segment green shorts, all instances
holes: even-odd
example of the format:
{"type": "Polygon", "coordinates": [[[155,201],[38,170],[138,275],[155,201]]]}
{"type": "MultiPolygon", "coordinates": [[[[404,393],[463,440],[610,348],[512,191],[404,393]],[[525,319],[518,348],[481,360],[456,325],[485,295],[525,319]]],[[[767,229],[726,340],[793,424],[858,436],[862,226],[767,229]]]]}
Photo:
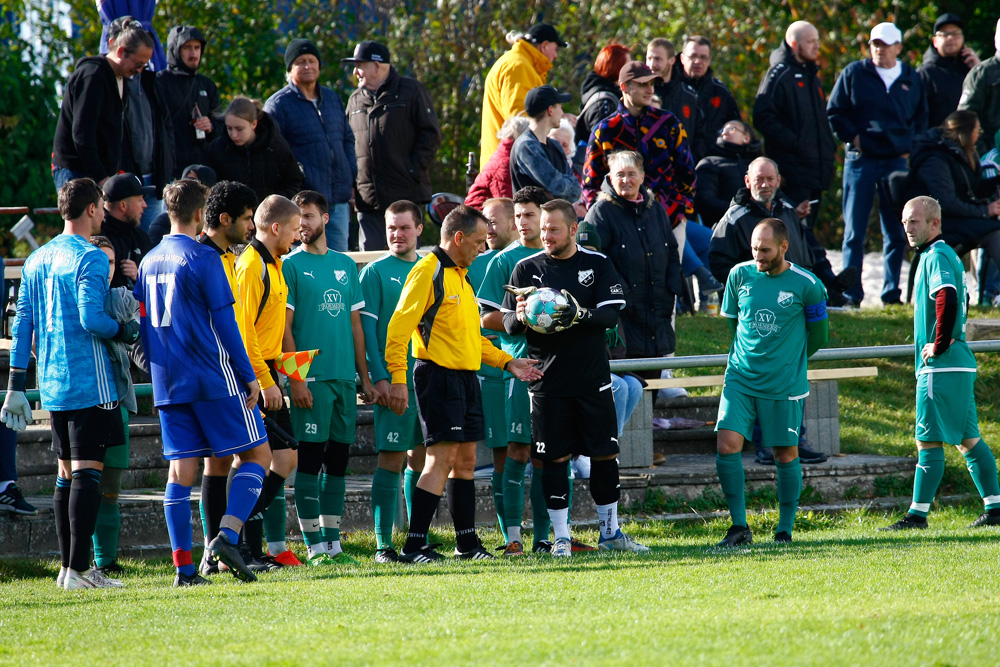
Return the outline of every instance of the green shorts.
{"type": "Polygon", "coordinates": [[[356,385],[354,381],[338,380],[317,380],[307,383],[313,397],[313,409],[304,409],[290,406],[290,415],[294,436],[298,441],[315,442],[325,442],[329,440],[336,442],[349,444],[354,442],[356,438],[357,403],[356,394],[356,385]]]}
{"type": "Polygon", "coordinates": [[[507,438],[508,442],[531,444],[532,440],[531,436],[530,401],[527,382],[511,378],[505,381],[505,414],[507,430],[507,438]]]}
{"type": "Polygon", "coordinates": [[[374,405],[374,419],[376,452],[384,451],[391,452],[403,452],[411,450],[415,447],[424,444],[424,440],[420,425],[414,390],[410,387],[407,408],[403,415],[397,415],[388,408],[374,405]]]}
{"type": "Polygon", "coordinates": [[[978,438],[980,434],[974,392],[974,386],[977,374],[973,372],[940,372],[919,374],[917,378],[915,439],[922,442],[940,442],[952,445],[960,445],[964,439],[978,438]]]}
{"type": "Polygon", "coordinates": [[[802,422],[804,399],[791,400],[785,399],[780,400],[759,398],[739,391],[730,387],[724,386],[721,398],[716,426],[716,431],[723,429],[734,431],[743,435],[746,441],[751,441],[754,422],[758,421],[761,427],[762,435],[761,444],[765,447],[774,447],[797,446],[799,442],[799,432],[802,422]]]}
{"type": "Polygon", "coordinates": [[[130,454],[129,439],[129,411],[122,405],[121,410],[125,440],[124,444],[106,447],[103,467],[129,469],[130,454]]]}
{"type": "Polygon", "coordinates": [[[480,376],[486,437],[485,442],[486,446],[491,449],[507,447],[506,414],[504,395],[504,380],[500,377],[486,377],[480,376]]]}

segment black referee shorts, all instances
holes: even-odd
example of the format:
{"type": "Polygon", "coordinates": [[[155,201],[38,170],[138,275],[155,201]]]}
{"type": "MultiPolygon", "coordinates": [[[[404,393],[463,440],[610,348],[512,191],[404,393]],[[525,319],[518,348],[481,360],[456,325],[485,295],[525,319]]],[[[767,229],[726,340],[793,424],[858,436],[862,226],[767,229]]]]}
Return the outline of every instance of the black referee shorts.
{"type": "MultiPolygon", "coordinates": [[[[258,402],[258,407],[264,416],[273,420],[274,424],[284,432],[280,435],[275,433],[273,428],[265,421],[265,426],[267,431],[269,448],[273,451],[288,449],[293,449],[287,438],[293,438],[293,429],[289,409],[284,400],[283,394],[280,409],[271,411],[265,410],[263,392],[261,392],[258,402]]],[[[276,386],[280,389],[278,373],[271,362],[269,372],[276,386]]]]}
{"type": "Polygon", "coordinates": [[[60,460],[85,460],[104,461],[106,447],[126,444],[120,405],[116,400],[111,407],[94,406],[75,410],[51,411],[50,418],[52,437],[51,448],[60,460]]]}
{"type": "Polygon", "coordinates": [[[475,371],[449,369],[426,360],[416,359],[414,367],[413,380],[419,418],[425,445],[429,446],[442,442],[472,442],[483,440],[485,432],[480,383],[475,371]]]}
{"type": "Polygon", "coordinates": [[[543,461],[552,461],[572,455],[599,457],[617,455],[619,451],[616,413],[611,389],[609,384],[605,390],[580,396],[554,396],[531,394],[531,416],[533,447],[533,457],[543,461]]]}

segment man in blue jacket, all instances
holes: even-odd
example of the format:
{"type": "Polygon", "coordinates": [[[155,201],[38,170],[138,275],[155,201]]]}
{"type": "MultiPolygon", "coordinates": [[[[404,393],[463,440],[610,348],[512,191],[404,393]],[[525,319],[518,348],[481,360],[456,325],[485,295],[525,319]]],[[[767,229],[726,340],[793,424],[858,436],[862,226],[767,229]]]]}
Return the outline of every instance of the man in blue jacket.
{"type": "Polygon", "coordinates": [[[331,89],[318,84],[322,64],[317,46],[307,39],[293,39],[286,49],[284,57],[289,84],[269,97],[263,109],[274,118],[304,172],[303,190],[315,190],[325,197],[330,207],[330,218],[326,225],[326,237],[331,249],[346,252],[348,243],[349,203],[357,170],[354,135],[347,126],[344,108],[337,94],[331,89]]]}
{"type": "Polygon", "coordinates": [[[846,146],[843,180],[843,212],[845,223],[843,247],[845,265],[855,267],[858,273],[853,286],[844,291],[854,305],[860,305],[863,295],[861,277],[868,220],[876,190],[879,194],[879,206],[883,239],[884,273],[881,299],[884,304],[900,303],[899,279],[905,246],[905,238],[889,204],[889,198],[881,185],[881,179],[893,171],[906,169],[906,161],[914,137],[926,130],[928,113],[924,87],[916,70],[896,59],[902,50],[900,30],[891,23],[880,23],[872,29],[870,37],[871,58],[852,62],[841,72],[829,99],[827,114],[836,135],[846,146]]]}

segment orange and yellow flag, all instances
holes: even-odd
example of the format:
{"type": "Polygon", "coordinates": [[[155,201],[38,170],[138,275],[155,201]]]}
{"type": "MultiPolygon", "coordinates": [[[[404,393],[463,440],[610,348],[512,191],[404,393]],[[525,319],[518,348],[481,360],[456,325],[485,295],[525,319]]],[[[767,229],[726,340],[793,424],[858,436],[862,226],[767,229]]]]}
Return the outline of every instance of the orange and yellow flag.
{"type": "Polygon", "coordinates": [[[316,355],[320,354],[320,349],[303,351],[282,353],[275,361],[275,366],[277,371],[293,379],[303,381],[308,375],[311,363],[316,355]]]}

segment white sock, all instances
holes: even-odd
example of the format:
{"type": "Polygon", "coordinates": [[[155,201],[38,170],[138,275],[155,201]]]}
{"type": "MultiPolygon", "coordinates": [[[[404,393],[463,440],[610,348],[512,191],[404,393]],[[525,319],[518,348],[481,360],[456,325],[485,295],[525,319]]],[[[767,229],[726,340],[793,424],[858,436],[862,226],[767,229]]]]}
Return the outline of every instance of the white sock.
{"type": "Polygon", "coordinates": [[[516,541],[518,542],[522,541],[521,536],[521,526],[507,526],[507,532],[508,544],[516,541]]]}
{"type": "Polygon", "coordinates": [[[600,526],[600,532],[602,539],[611,539],[618,533],[619,527],[617,514],[618,508],[618,501],[607,505],[597,505],[597,509],[600,526]]]}
{"type": "Polygon", "coordinates": [[[0,481],[0,493],[6,491],[9,486],[14,484],[15,482],[12,480],[7,480],[3,481],[0,481]]]}
{"type": "Polygon", "coordinates": [[[327,553],[332,556],[334,556],[342,552],[340,540],[333,541],[328,541],[326,544],[327,553]]]}
{"type": "Polygon", "coordinates": [[[560,538],[570,539],[570,532],[568,520],[569,514],[569,508],[555,510],[548,507],[547,511],[549,515],[555,539],[562,539],[560,538]]]}
{"type": "Polygon", "coordinates": [[[267,547],[268,553],[272,556],[276,556],[282,553],[287,550],[286,541],[281,541],[273,542],[267,541],[267,547]]]}
{"type": "Polygon", "coordinates": [[[321,542],[314,545],[307,546],[308,554],[310,558],[318,554],[327,553],[327,547],[329,543],[325,542],[321,542]]]}

